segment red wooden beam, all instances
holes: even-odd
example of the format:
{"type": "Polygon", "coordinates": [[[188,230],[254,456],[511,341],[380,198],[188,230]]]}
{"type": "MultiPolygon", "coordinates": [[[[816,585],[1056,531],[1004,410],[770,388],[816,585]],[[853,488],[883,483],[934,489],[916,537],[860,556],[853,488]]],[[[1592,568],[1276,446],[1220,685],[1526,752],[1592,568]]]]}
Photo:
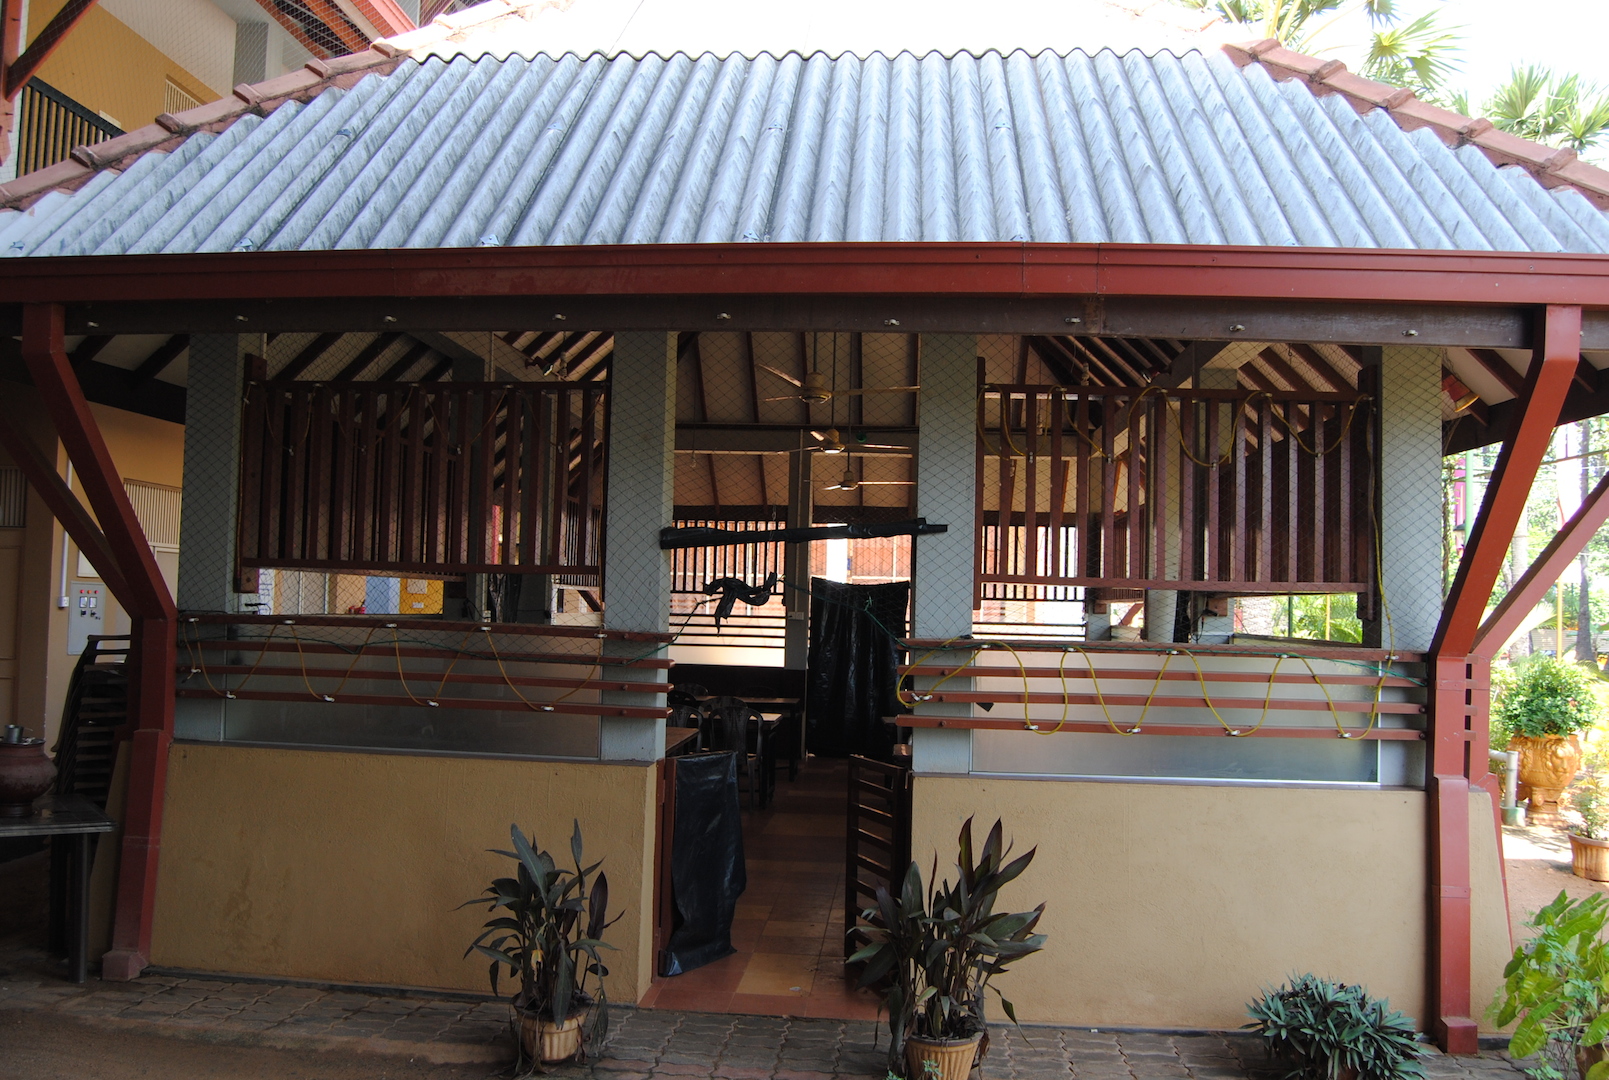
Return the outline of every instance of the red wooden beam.
{"type": "Polygon", "coordinates": [[[63,348],[63,310],[57,305],[35,305],[24,308],[22,353],[37,388],[74,465],[105,536],[107,547],[129,587],[132,643],[128,663],[130,707],[134,730],[130,740],[130,769],[111,948],[103,959],[103,978],[118,980],[134,979],[149,963],[168,752],[172,737],[176,646],[176,609],[63,348]]]}
{"type": "Polygon", "coordinates": [[[127,609],[134,601],[103,534],[92,517],[56,470],[50,460],[23,432],[23,425],[16,416],[14,408],[6,407],[0,419],[0,443],[80,549],[113,594],[127,609]]]}
{"type": "Polygon", "coordinates": [[[777,295],[1035,297],[1095,296],[1254,299],[1327,302],[1448,303],[1480,307],[1479,297],[1492,304],[1576,304],[1609,308],[1609,256],[1483,252],[1395,252],[1183,246],[978,243],[774,243],[266,252],[100,256],[0,260],[0,293],[14,303],[150,301],[245,301],[374,297],[513,296],[773,296],[777,295]]]}
{"type": "Polygon", "coordinates": [[[1576,512],[1552,539],[1481,626],[1471,650],[1475,654],[1489,659],[1518,629],[1526,614],[1540,602],[1549,587],[1555,583],[1609,518],[1609,474],[1606,474],[1576,512]]]}
{"type": "Polygon", "coordinates": [[[174,618],[176,610],[156,562],[64,350],[62,309],[55,305],[32,305],[24,310],[22,356],[74,466],[118,568],[130,587],[128,613],[137,617],[174,618]]]}
{"type": "Polygon", "coordinates": [[[95,5],[95,0],[68,0],[65,4],[21,55],[5,65],[3,88],[4,97],[10,102],[77,23],[95,5]]]}
{"type": "Polygon", "coordinates": [[[1506,439],[1451,589],[1432,645],[1429,774],[1427,778],[1431,944],[1432,1031],[1447,1053],[1470,1054],[1478,1052],[1478,1029],[1471,999],[1471,898],[1469,796],[1472,783],[1482,784],[1487,771],[1484,714],[1474,696],[1489,692],[1484,685],[1485,660],[1471,656],[1482,616],[1575,373],[1580,354],[1581,310],[1576,307],[1550,305],[1544,311],[1533,357],[1519,395],[1520,412],[1506,439]]]}
{"type": "Polygon", "coordinates": [[[1537,471],[1546,454],[1554,426],[1574,378],[1580,352],[1581,316],[1580,308],[1551,305],[1546,308],[1537,347],[1521,393],[1522,411],[1504,444],[1470,535],[1430,651],[1439,656],[1460,657],[1470,655],[1491,591],[1496,582],[1537,471]]]}
{"type": "MultiPolygon", "coordinates": [[[[22,13],[25,0],[0,0],[0,86],[3,86],[4,76],[12,67],[21,52],[24,31],[22,13]]],[[[9,136],[15,121],[15,107],[11,97],[0,95],[0,163],[8,158],[10,142],[9,136]]]]}

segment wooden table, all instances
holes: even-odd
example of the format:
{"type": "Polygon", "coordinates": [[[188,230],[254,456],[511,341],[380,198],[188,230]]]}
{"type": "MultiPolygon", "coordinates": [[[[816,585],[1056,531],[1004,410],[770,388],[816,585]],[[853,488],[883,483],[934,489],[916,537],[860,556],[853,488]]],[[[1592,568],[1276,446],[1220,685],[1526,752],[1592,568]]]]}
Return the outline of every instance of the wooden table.
{"type": "Polygon", "coordinates": [[[699,729],[695,727],[676,727],[666,726],[666,736],[665,757],[679,756],[697,749],[697,741],[699,734],[699,729]]]}
{"type": "MultiPolygon", "coordinates": [[[[761,714],[775,714],[778,718],[774,723],[778,728],[787,717],[795,718],[798,728],[797,746],[790,743],[788,748],[789,772],[789,781],[797,779],[799,763],[805,755],[804,736],[804,725],[802,721],[802,699],[798,697],[755,697],[743,699],[761,714]]],[[[774,786],[774,760],[768,767],[769,783],[774,786]]]]}
{"type": "Polygon", "coordinates": [[[65,875],[53,872],[50,902],[53,909],[64,909],[70,976],[74,983],[84,983],[87,976],[89,911],[90,837],[95,834],[112,832],[118,826],[88,799],[79,795],[48,795],[35,802],[35,815],[24,818],[0,818],[0,837],[49,836],[55,838],[52,843],[52,867],[65,866],[65,875]],[[65,896],[58,884],[66,876],[65,896]]]}

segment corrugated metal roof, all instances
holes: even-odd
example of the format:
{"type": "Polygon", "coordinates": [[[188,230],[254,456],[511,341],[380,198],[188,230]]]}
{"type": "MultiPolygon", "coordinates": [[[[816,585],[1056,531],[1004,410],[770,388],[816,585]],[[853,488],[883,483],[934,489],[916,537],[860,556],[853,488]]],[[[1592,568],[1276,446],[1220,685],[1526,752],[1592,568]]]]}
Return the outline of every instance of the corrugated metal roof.
{"type": "Polygon", "coordinates": [[[147,153],[120,174],[102,171],[78,192],[52,192],[25,211],[0,213],[0,251],[9,256],[268,250],[761,241],[1010,241],[1164,243],[1609,252],[1609,220],[1571,187],[1546,189],[1522,168],[1497,168],[1475,145],[1451,149],[1429,128],[1407,133],[1382,109],[1359,115],[1342,95],[1317,96],[1301,81],[1275,81],[1261,65],[1237,67],[1227,56],[1099,53],[868,57],[614,56],[403,60],[395,71],[237,120],[220,132],[190,134],[170,153],[147,153]]]}

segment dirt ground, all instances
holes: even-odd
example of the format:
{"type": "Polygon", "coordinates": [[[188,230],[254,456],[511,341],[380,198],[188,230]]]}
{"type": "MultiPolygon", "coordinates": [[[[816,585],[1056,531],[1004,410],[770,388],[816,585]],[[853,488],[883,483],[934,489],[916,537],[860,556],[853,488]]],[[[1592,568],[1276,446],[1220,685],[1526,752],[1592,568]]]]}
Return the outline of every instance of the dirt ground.
{"type": "Polygon", "coordinates": [[[508,1074],[488,1066],[436,1065],[371,1054],[242,1047],[97,1028],[65,1018],[34,1012],[0,1012],[0,1080],[158,1080],[260,1080],[265,1077],[287,1080],[478,1080],[508,1074]]]}
{"type": "Polygon", "coordinates": [[[1532,913],[1553,900],[1562,889],[1573,898],[1583,898],[1594,892],[1609,891],[1609,884],[1588,881],[1572,874],[1569,840],[1563,831],[1548,827],[1528,827],[1505,827],[1503,840],[1511,926],[1516,942],[1526,939],[1525,919],[1532,913]]]}

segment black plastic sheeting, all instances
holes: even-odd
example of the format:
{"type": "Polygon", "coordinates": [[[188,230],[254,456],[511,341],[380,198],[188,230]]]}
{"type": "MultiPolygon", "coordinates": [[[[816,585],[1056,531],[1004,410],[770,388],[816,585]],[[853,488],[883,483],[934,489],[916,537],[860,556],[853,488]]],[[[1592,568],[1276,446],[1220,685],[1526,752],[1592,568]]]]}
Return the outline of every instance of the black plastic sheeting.
{"type": "Polygon", "coordinates": [[[734,953],[730,935],[736,904],[747,885],[735,753],[688,754],[677,758],[671,870],[675,916],[672,933],[660,967],[662,977],[685,973],[734,953]]]}
{"type": "Polygon", "coordinates": [[[896,692],[901,651],[896,639],[904,637],[910,590],[909,582],[857,586],[814,577],[811,586],[811,626],[806,703],[808,750],[832,758],[859,755],[885,761],[891,759],[896,730],[882,719],[908,711],[899,702],[896,692]]]}

